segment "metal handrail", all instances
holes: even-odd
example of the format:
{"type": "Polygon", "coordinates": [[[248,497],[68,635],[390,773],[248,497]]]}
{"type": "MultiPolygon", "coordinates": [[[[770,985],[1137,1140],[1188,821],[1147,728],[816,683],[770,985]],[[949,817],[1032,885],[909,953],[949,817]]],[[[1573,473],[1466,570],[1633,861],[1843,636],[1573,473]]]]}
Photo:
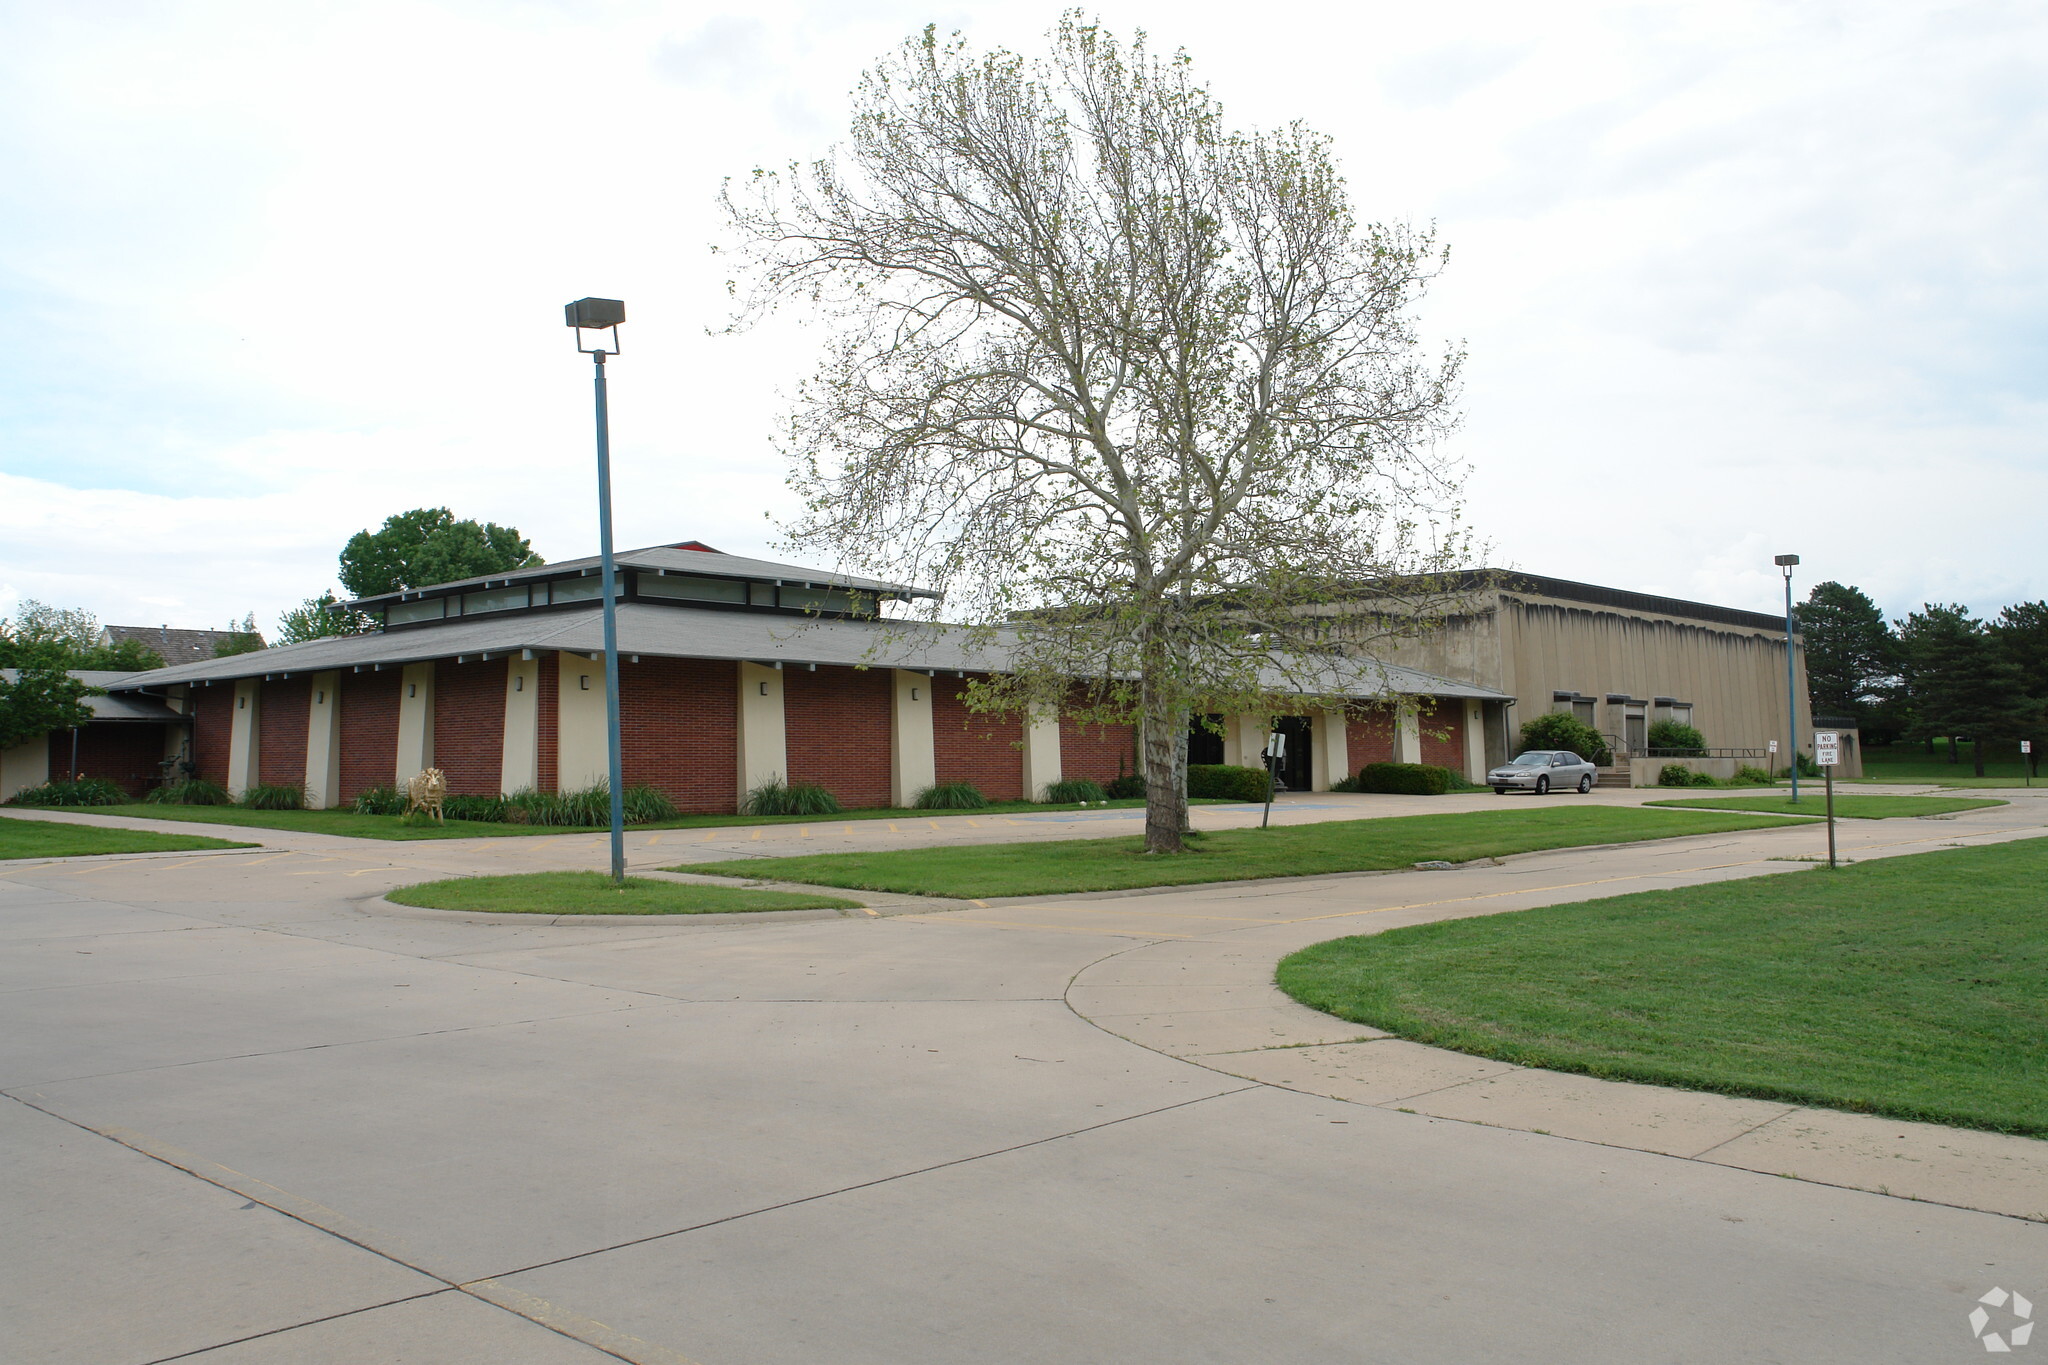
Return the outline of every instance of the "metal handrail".
{"type": "Polygon", "coordinates": [[[1751,748],[1650,748],[1641,756],[1655,758],[1765,758],[1769,752],[1765,749],[1751,748]]]}

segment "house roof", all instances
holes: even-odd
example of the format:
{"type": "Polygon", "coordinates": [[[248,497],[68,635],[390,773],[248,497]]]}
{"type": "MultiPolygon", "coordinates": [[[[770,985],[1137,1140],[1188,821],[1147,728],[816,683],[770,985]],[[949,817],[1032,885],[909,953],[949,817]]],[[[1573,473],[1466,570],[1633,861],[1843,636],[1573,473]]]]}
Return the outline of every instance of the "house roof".
{"type": "MultiPolygon", "coordinates": [[[[940,595],[924,588],[800,566],[727,554],[706,548],[685,548],[698,542],[614,552],[617,568],[688,574],[757,581],[765,580],[851,589],[870,594],[910,598],[936,598],[940,595]]],[[[362,598],[346,605],[363,608],[486,584],[529,582],[602,567],[599,555],[569,560],[362,598]]]]}
{"type": "MultiPolygon", "coordinates": [[[[145,722],[190,724],[190,718],[171,710],[162,698],[132,691],[119,691],[90,696],[84,699],[92,712],[94,722],[145,722]]],[[[67,675],[96,688],[106,689],[129,679],[147,676],[115,671],[85,670],[69,670],[67,675]]],[[[20,669],[0,669],[0,678],[10,683],[17,679],[20,669]]]]}
{"type": "Polygon", "coordinates": [[[168,664],[180,664],[212,658],[219,643],[237,636],[240,632],[193,629],[174,629],[167,626],[130,626],[109,625],[102,627],[102,643],[116,645],[133,640],[156,652],[168,664]]]}
{"type": "MultiPolygon", "coordinates": [[[[786,666],[831,665],[940,671],[1002,671],[1006,653],[1002,644],[954,627],[899,620],[794,616],[627,602],[617,608],[619,651],[624,655],[752,661],[786,666]]],[[[339,669],[388,667],[435,659],[506,655],[522,650],[601,654],[603,647],[602,608],[594,605],[572,611],[541,614],[511,613],[462,618],[433,629],[328,638],[132,675],[125,685],[149,687],[339,669]]],[[[1313,679],[1321,691],[1364,698],[1397,693],[1506,700],[1504,693],[1370,660],[1339,657],[1293,666],[1296,679],[1313,679]]],[[[1276,690],[1286,690],[1287,670],[1276,666],[1267,673],[1276,690]]]]}

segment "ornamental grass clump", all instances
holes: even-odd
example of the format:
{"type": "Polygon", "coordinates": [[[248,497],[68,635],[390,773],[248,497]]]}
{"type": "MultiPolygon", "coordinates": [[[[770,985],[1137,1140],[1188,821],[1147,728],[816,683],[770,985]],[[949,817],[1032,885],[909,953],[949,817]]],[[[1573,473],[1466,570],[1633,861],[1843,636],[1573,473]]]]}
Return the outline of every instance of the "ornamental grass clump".
{"type": "Polygon", "coordinates": [[[73,781],[51,781],[17,792],[7,803],[24,807],[77,807],[119,805],[131,800],[121,787],[107,779],[84,778],[73,781]]]}
{"type": "Polygon", "coordinates": [[[147,792],[145,802],[159,804],[222,806],[234,804],[233,796],[219,783],[200,778],[192,778],[162,785],[147,792]]]}
{"type": "MultiPolygon", "coordinates": [[[[1045,790],[1045,802],[1049,804],[1083,804],[1108,801],[1110,794],[1100,784],[1090,779],[1065,779],[1048,785],[1045,790]]],[[[1142,796],[1142,779],[1138,779],[1140,787],[1137,795],[1142,796]]]]}
{"type": "Polygon", "coordinates": [[[294,784],[258,784],[247,788],[237,804],[249,809],[278,811],[304,809],[304,787],[294,784]]]}
{"type": "Polygon", "coordinates": [[[374,786],[361,791],[351,804],[354,813],[366,815],[397,815],[403,813],[408,799],[406,793],[392,786],[374,786]]]}
{"type": "Polygon", "coordinates": [[[989,800],[972,784],[963,780],[932,784],[918,792],[913,802],[914,807],[920,809],[979,809],[990,805],[989,800]]]}
{"type": "Polygon", "coordinates": [[[445,796],[443,803],[443,814],[446,819],[451,819],[495,823],[505,821],[507,813],[506,803],[503,797],[488,795],[465,795],[445,796]]]}
{"type": "Polygon", "coordinates": [[[836,813],[843,809],[836,797],[827,789],[817,784],[805,782],[786,783],[779,779],[774,779],[750,790],[742,807],[742,813],[759,816],[782,815],[819,815],[836,813]]]}
{"type": "Polygon", "coordinates": [[[661,791],[649,785],[632,785],[625,788],[621,798],[627,823],[640,824],[670,820],[678,817],[680,812],[673,802],[661,791]]]}

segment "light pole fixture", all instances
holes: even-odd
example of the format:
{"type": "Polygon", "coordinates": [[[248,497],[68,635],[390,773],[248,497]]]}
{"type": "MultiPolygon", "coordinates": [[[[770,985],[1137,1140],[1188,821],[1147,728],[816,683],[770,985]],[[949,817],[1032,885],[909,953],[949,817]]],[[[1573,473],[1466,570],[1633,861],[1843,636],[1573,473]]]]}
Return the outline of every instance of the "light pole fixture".
{"type": "Polygon", "coordinates": [[[1797,757],[1797,719],[1794,659],[1794,619],[1791,580],[1793,568],[1801,562],[1798,554],[1781,554],[1774,557],[1774,563],[1781,569],[1785,587],[1785,612],[1787,643],[1788,762],[1791,779],[1791,802],[1796,804],[1799,800],[1797,757]]]}
{"type": "Polygon", "coordinates": [[[611,509],[606,359],[620,351],[617,327],[626,319],[622,300],[584,297],[565,306],[565,324],[577,330],[578,352],[591,355],[594,363],[595,407],[607,734],[610,835],[610,870],[613,883],[623,885],[625,874],[619,659],[616,624],[617,591],[611,509]],[[586,346],[585,331],[600,333],[586,346]]]}

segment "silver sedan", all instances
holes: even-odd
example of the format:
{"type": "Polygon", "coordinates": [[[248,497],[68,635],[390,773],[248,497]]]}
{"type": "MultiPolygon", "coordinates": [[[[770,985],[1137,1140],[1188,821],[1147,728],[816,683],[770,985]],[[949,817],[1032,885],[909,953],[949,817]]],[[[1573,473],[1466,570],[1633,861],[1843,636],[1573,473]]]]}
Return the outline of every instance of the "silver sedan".
{"type": "Polygon", "coordinates": [[[1508,763],[1490,771],[1486,780],[1496,793],[1504,795],[1511,789],[1526,789],[1543,796],[1553,789],[1571,787],[1582,793],[1590,792],[1597,779],[1597,770],[1594,764],[1569,751],[1529,751],[1519,755],[1508,763]]]}

